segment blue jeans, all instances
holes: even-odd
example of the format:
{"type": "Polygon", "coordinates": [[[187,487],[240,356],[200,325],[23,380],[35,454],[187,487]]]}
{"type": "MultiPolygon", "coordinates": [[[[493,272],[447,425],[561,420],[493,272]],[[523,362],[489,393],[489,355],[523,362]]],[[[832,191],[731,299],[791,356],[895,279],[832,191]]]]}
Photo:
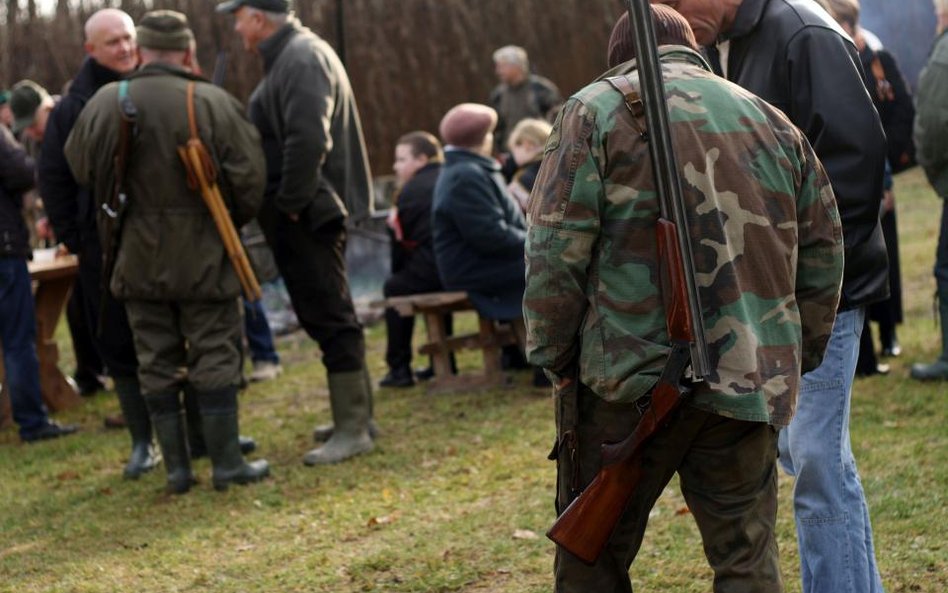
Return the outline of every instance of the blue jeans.
{"type": "Polygon", "coordinates": [[[279,364],[280,360],[275,348],[272,334],[261,299],[253,303],[249,303],[246,299],[242,299],[244,306],[244,326],[252,360],[256,362],[266,361],[279,364]]]}
{"type": "Polygon", "coordinates": [[[851,390],[865,316],[865,308],[839,312],[822,364],[803,376],[796,413],[789,426],[780,432],[778,444],[781,465],[791,475],[797,476],[794,487],[794,509],[801,563],[803,593],[882,593],[883,589],[875,560],[868,509],[851,448],[849,427],[851,390]]]}
{"type": "Polygon", "coordinates": [[[26,439],[49,423],[47,412],[41,398],[38,360],[35,346],[36,336],[36,320],[30,278],[25,258],[0,257],[0,342],[2,346],[5,377],[14,421],[18,424],[21,438],[26,439]]]}

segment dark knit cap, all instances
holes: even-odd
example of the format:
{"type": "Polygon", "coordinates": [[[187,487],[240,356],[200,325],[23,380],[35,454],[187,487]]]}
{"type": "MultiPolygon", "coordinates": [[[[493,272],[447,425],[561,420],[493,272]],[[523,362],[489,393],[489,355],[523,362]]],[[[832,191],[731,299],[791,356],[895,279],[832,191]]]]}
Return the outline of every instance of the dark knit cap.
{"type": "MultiPolygon", "coordinates": [[[[682,45],[698,51],[698,46],[690,25],[682,15],[673,9],[663,4],[650,4],[655,30],[657,45],[682,45]]],[[[608,46],[608,67],[611,68],[636,57],[634,45],[628,12],[624,11],[616,23],[611,34],[608,46]]]]}
{"type": "Polygon", "coordinates": [[[216,6],[216,11],[224,13],[232,13],[244,6],[258,9],[266,12],[281,13],[288,13],[290,9],[290,4],[289,0],[231,0],[223,3],[216,6]]]}
{"type": "Polygon", "coordinates": [[[189,49],[194,38],[188,24],[187,16],[182,13],[170,10],[157,10],[146,13],[136,29],[138,46],[156,50],[164,50],[179,51],[189,49]]]}
{"type": "Polygon", "coordinates": [[[445,144],[466,148],[478,147],[482,144],[488,133],[492,132],[496,126],[498,117],[495,110],[485,105],[473,103],[463,103],[454,107],[447,112],[440,122],[439,132],[445,144]]]}

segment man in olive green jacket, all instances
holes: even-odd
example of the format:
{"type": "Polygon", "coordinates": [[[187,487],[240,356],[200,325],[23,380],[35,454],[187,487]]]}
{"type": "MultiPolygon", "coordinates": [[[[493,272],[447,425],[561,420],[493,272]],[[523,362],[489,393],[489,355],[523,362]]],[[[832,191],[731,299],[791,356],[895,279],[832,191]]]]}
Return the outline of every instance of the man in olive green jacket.
{"type": "Polygon", "coordinates": [[[107,85],[92,98],[82,112],[66,144],[65,154],[78,182],[94,188],[96,201],[100,206],[110,200],[115,174],[113,163],[120,131],[120,104],[127,96],[138,113],[128,154],[124,188],[128,198],[110,290],[116,298],[125,301],[140,364],[139,378],[166,463],[169,492],[185,493],[193,483],[182,408],[180,368],[187,367],[187,386],[196,392],[216,489],[225,489],[229,483],[246,483],[264,478],[269,472],[266,461],[244,462],[238,443],[236,394],[241,381],[241,323],[238,299],[240,284],[209,211],[198,191],[189,187],[187,174],[177,150],[190,139],[187,88],[193,83],[195,113],[200,138],[217,161],[218,182],[234,223],[238,227],[254,217],[263,197],[265,167],[259,136],[236,99],[191,73],[193,36],[182,13],[156,10],[144,16],[138,29],[141,69],[124,81],[107,85]]]}
{"type": "MultiPolygon", "coordinates": [[[[259,219],[283,277],[301,325],[320,347],[327,372],[333,423],[328,443],[304,455],[306,465],[334,463],[373,449],[372,399],[371,382],[366,369],[364,335],[355,313],[346,275],[346,218],[358,221],[371,212],[372,196],[369,167],[357,107],[345,68],[329,44],[305,27],[290,13],[288,0],[233,0],[217,5],[220,12],[234,13],[236,30],[247,49],[261,54],[265,75],[250,98],[250,118],[260,131],[268,167],[268,188],[259,219]]],[[[317,429],[317,439],[330,431],[317,429]]]]}
{"type": "Polygon", "coordinates": [[[911,377],[921,380],[948,380],[948,111],[946,107],[948,103],[948,0],[934,0],[938,23],[938,35],[926,66],[921,73],[916,98],[916,113],[914,132],[918,161],[936,192],[942,200],[942,218],[938,242],[934,272],[936,279],[942,346],[942,351],[938,359],[929,364],[917,363],[912,366],[911,377]]]}

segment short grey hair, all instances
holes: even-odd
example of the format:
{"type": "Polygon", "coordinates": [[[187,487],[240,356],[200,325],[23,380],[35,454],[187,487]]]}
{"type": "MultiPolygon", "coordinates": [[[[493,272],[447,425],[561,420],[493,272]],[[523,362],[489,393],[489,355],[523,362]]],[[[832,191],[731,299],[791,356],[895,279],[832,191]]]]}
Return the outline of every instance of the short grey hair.
{"type": "Polygon", "coordinates": [[[253,14],[259,14],[272,24],[277,26],[281,26],[287,23],[290,13],[275,12],[263,10],[253,7],[246,6],[247,11],[253,14]]]}
{"type": "Polygon", "coordinates": [[[503,63],[518,66],[526,73],[529,69],[528,55],[525,49],[521,47],[513,45],[507,45],[496,50],[493,54],[493,61],[496,63],[503,63]]]}

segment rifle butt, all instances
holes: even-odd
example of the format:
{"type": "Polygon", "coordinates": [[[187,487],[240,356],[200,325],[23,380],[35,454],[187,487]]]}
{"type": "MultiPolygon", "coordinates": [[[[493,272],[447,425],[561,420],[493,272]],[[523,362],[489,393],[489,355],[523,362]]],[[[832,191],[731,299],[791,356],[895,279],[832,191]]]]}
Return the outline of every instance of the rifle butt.
{"type": "Polygon", "coordinates": [[[603,468],[589,485],[567,508],[557,519],[546,534],[549,539],[588,565],[595,564],[609,540],[627,506],[629,500],[641,477],[640,465],[633,460],[603,468]]]}

